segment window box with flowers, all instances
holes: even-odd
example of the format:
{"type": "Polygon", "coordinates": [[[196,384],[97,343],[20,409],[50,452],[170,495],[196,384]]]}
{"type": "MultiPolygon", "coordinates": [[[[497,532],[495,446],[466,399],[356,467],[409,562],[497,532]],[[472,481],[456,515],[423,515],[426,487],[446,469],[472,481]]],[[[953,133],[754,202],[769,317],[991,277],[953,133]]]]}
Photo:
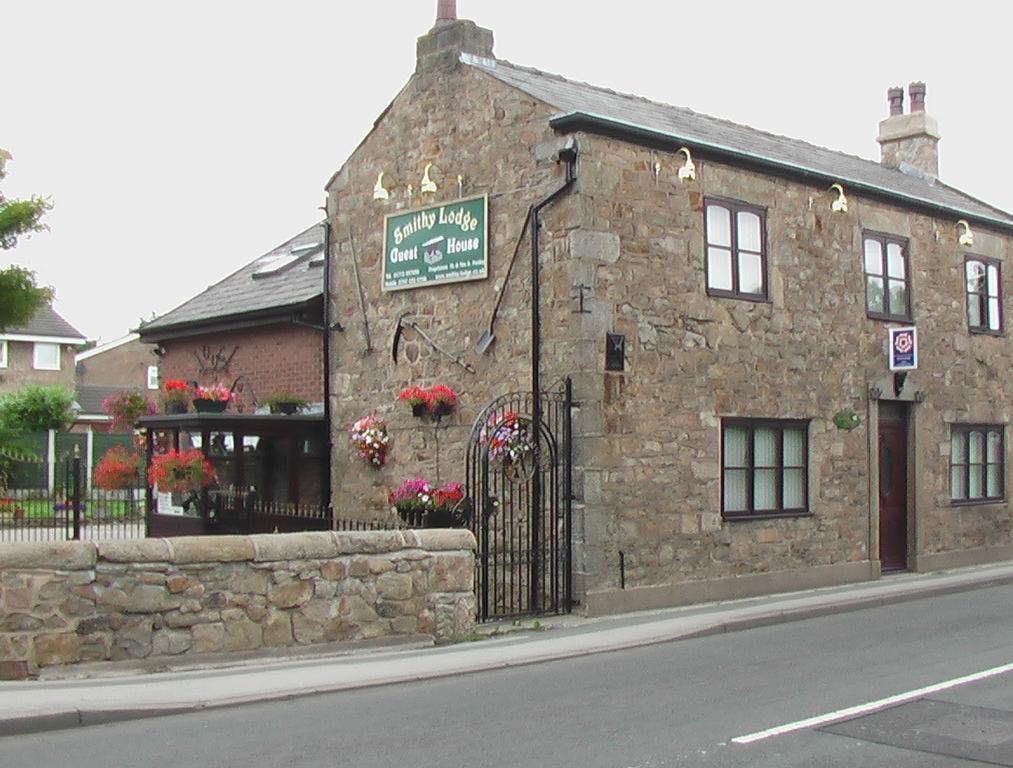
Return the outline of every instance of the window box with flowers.
{"type": "Polygon", "coordinates": [[[413,416],[418,417],[422,417],[426,415],[428,411],[428,400],[426,390],[416,385],[403,389],[398,398],[407,403],[411,407],[413,416]]]}
{"type": "Polygon", "coordinates": [[[232,394],[229,388],[221,384],[217,384],[206,387],[200,386],[195,387],[193,397],[193,403],[195,410],[199,413],[223,413],[227,408],[232,394]]]}
{"type": "Polygon", "coordinates": [[[437,420],[444,416],[451,414],[457,406],[457,395],[451,388],[445,385],[438,384],[429,389],[427,393],[427,402],[429,413],[437,420]]]}
{"type": "Polygon", "coordinates": [[[164,383],[160,397],[165,415],[187,414],[191,397],[188,384],[184,380],[176,379],[170,379],[164,383]]]}
{"type": "Polygon", "coordinates": [[[471,506],[465,495],[461,483],[451,483],[437,487],[420,477],[405,480],[388,498],[392,508],[408,526],[424,528],[442,528],[465,527],[470,523],[471,506]]]}

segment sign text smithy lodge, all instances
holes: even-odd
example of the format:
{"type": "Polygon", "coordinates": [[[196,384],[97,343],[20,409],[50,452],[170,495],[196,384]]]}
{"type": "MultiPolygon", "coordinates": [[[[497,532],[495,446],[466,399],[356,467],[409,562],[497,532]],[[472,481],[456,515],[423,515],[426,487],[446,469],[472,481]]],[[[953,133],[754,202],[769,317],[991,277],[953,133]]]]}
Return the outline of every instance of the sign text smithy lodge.
{"type": "Polygon", "coordinates": [[[404,213],[390,214],[385,218],[383,281],[383,289],[387,291],[408,289],[428,285],[484,279],[488,274],[488,197],[483,196],[445,203],[404,213]]]}

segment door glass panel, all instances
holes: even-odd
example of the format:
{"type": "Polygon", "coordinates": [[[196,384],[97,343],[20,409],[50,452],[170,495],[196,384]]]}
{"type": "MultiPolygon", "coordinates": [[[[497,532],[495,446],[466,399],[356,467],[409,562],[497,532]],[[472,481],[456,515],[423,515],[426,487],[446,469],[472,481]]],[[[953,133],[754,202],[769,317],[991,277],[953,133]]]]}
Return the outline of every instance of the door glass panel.
{"type": "Polygon", "coordinates": [[[707,206],[707,236],[708,244],[731,247],[730,213],[728,209],[714,205],[707,206]]]}

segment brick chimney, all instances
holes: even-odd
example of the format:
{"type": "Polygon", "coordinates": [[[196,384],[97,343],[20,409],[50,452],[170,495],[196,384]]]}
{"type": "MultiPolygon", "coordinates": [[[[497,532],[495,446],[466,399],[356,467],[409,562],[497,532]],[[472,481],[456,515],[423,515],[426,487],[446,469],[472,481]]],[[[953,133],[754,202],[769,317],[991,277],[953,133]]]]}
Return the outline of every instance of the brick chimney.
{"type": "Polygon", "coordinates": [[[455,66],[462,52],[485,58],[494,58],[493,49],[494,40],[492,31],[477,26],[473,21],[457,19],[456,0],[438,0],[435,26],[426,34],[417,40],[417,73],[455,66]]]}
{"type": "Polygon", "coordinates": [[[936,120],[925,112],[926,83],[917,82],[909,84],[910,112],[905,115],[903,109],[904,95],[903,88],[889,88],[887,95],[890,111],[889,117],[880,122],[878,142],[881,146],[881,161],[884,166],[934,178],[938,177],[939,171],[937,146],[940,136],[936,120]]]}

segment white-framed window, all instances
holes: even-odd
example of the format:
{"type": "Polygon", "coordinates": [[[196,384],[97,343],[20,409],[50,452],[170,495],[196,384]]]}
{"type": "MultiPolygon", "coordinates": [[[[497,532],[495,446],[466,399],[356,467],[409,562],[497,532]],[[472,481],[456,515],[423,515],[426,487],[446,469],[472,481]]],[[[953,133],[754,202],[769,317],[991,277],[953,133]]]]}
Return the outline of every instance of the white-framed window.
{"type": "Polygon", "coordinates": [[[60,370],[61,364],[61,351],[60,344],[56,343],[42,342],[34,342],[33,368],[37,370],[60,370]]]}
{"type": "Polygon", "coordinates": [[[147,388],[150,390],[157,390],[159,387],[159,369],[157,365],[152,365],[147,367],[147,388]]]}
{"type": "Polygon", "coordinates": [[[0,340],[0,368],[8,368],[8,348],[6,340],[0,340]]]}

